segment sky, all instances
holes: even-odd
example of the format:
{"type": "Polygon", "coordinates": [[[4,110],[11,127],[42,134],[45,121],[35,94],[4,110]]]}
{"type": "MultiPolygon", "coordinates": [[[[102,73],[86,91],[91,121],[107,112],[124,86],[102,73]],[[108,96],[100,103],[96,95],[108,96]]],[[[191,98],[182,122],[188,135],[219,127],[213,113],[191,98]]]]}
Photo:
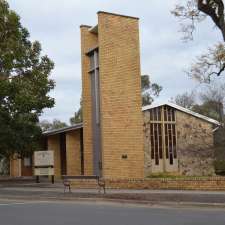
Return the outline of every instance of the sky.
{"type": "Polygon", "coordinates": [[[46,0],[42,1],[34,0],[8,0],[11,9],[15,10],[20,15],[22,25],[28,29],[32,40],[37,40],[41,43],[44,55],[46,54],[55,62],[55,67],[51,74],[51,78],[55,80],[56,84],[55,89],[49,94],[56,99],[54,108],[45,110],[40,119],[50,121],[57,119],[69,123],[69,119],[79,107],[81,92],[80,30],[79,28],[80,24],[97,25],[97,17],[96,13],[99,11],[106,11],[138,17],[140,18],[140,36],[141,58],[141,74],[146,74],[150,75],[151,82],[156,82],[164,88],[156,102],[164,102],[179,94],[198,88],[199,84],[188,77],[184,71],[186,70],[195,57],[205,51],[221,39],[219,32],[213,25],[211,21],[207,19],[198,26],[194,34],[194,41],[186,43],[181,40],[183,34],[179,32],[179,21],[170,13],[176,3],[184,2],[184,0],[117,0],[46,0]]]}

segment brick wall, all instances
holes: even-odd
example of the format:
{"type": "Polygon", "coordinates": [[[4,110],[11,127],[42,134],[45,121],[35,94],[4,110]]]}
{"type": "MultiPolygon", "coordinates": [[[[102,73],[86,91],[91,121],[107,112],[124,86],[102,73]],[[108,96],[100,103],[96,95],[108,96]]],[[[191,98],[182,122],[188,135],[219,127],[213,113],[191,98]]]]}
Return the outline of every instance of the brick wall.
{"type": "Polygon", "coordinates": [[[66,150],[67,168],[67,175],[80,175],[81,173],[81,163],[80,140],[80,128],[79,130],[71,131],[66,133],[66,150]]]}
{"type": "Polygon", "coordinates": [[[56,178],[60,178],[61,176],[61,167],[60,150],[60,140],[59,135],[55,135],[51,136],[48,136],[48,150],[50,150],[54,151],[54,168],[55,176],[56,178]]]}
{"type": "MultiPolygon", "coordinates": [[[[162,178],[140,179],[107,179],[105,180],[106,184],[106,188],[111,189],[146,189],[157,190],[161,189],[168,190],[210,190],[212,191],[225,190],[225,178],[223,177],[210,177],[194,178],[188,177],[186,178],[162,178]]],[[[77,180],[71,183],[74,188],[98,188],[97,184],[95,181],[91,180],[77,180]]]]}
{"type": "Polygon", "coordinates": [[[143,136],[142,127],[141,100],[140,60],[139,43],[139,36],[138,19],[110,14],[109,13],[99,12],[98,17],[99,58],[100,82],[100,105],[101,123],[102,141],[103,163],[103,175],[107,178],[142,178],[144,174],[143,170],[144,166],[143,136]],[[125,158],[122,158],[123,154],[125,158]]]}
{"type": "Polygon", "coordinates": [[[194,178],[190,178],[186,177],[188,178],[176,178],[178,179],[170,178],[158,178],[133,180],[107,180],[105,185],[109,188],[136,189],[159,189],[190,190],[225,190],[225,178],[218,177],[194,178]]]}
{"type": "Polygon", "coordinates": [[[12,159],[14,158],[10,159],[10,176],[15,177],[21,176],[21,160],[19,159],[12,159]]]}
{"type": "Polygon", "coordinates": [[[84,171],[85,175],[92,175],[93,171],[93,156],[92,143],[93,145],[92,138],[92,120],[91,99],[91,89],[90,76],[88,72],[90,68],[90,66],[89,57],[85,54],[89,49],[98,45],[98,41],[97,36],[96,34],[91,33],[87,30],[91,27],[82,25],[80,28],[81,36],[81,52],[82,74],[82,96],[83,118],[83,133],[84,155],[84,171]]]}

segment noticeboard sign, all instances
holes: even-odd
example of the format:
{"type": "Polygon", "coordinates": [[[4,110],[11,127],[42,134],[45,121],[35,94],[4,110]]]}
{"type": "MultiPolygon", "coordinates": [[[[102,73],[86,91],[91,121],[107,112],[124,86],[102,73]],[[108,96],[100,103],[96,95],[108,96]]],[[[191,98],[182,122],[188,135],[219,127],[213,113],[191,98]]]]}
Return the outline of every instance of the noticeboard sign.
{"type": "Polygon", "coordinates": [[[35,176],[44,176],[48,175],[49,176],[53,176],[54,174],[54,168],[35,168],[34,172],[35,170],[35,176]]]}
{"type": "Polygon", "coordinates": [[[46,166],[53,167],[54,165],[54,152],[52,151],[35,151],[34,154],[34,166],[37,167],[48,167],[46,166]]]}

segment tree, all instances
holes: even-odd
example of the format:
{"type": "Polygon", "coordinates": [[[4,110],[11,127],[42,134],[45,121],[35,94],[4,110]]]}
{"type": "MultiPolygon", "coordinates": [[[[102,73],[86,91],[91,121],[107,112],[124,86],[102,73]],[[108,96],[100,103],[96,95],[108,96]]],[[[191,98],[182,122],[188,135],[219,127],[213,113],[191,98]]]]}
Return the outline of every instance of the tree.
{"type": "Polygon", "coordinates": [[[73,117],[70,118],[70,123],[71,125],[75,124],[80,123],[83,121],[82,112],[82,98],[80,101],[80,105],[79,109],[75,112],[73,117]]]}
{"type": "Polygon", "coordinates": [[[46,56],[41,56],[41,44],[37,41],[31,42],[29,39],[29,32],[21,25],[19,16],[13,11],[9,9],[9,6],[5,0],[0,0],[0,153],[6,157],[11,157],[14,153],[18,153],[21,156],[28,154],[37,149],[41,134],[41,130],[37,123],[38,123],[38,119],[44,108],[49,108],[54,106],[54,99],[48,95],[49,91],[54,88],[54,81],[49,78],[50,73],[54,66],[53,62],[46,56]]]}
{"type": "Polygon", "coordinates": [[[194,61],[190,68],[187,72],[190,76],[197,80],[201,82],[209,83],[214,75],[220,76],[225,69],[225,48],[224,44],[225,40],[225,31],[224,8],[224,4],[223,0],[186,0],[186,5],[176,5],[172,13],[181,20],[181,30],[184,34],[184,40],[193,40],[193,32],[195,31],[197,23],[198,23],[204,20],[208,17],[212,20],[214,24],[219,30],[223,38],[223,42],[221,42],[208,49],[208,52],[201,55],[194,61]]]}
{"type": "Polygon", "coordinates": [[[156,83],[151,83],[149,77],[149,75],[143,75],[141,76],[141,80],[142,98],[142,104],[143,106],[152,104],[153,100],[154,102],[154,97],[158,97],[161,91],[162,91],[162,87],[156,83]]]}
{"type": "Polygon", "coordinates": [[[214,83],[205,87],[203,92],[200,93],[200,99],[202,104],[197,104],[193,106],[192,110],[204,115],[215,119],[221,122],[223,122],[224,118],[224,113],[225,93],[225,84],[222,84],[214,83]]]}
{"type": "Polygon", "coordinates": [[[223,122],[225,118],[224,119],[225,93],[225,83],[212,82],[211,84],[205,85],[203,89],[200,93],[198,92],[194,92],[192,91],[189,95],[188,91],[183,94],[179,95],[176,96],[174,100],[172,98],[172,102],[175,102],[176,104],[196,112],[222,122],[223,122]],[[199,102],[198,104],[196,103],[199,102]]]}
{"type": "Polygon", "coordinates": [[[64,122],[59,121],[61,120],[54,119],[52,123],[46,120],[41,121],[39,124],[39,125],[44,133],[44,131],[47,131],[51,131],[51,130],[63,128],[69,126],[64,122]]]}
{"type": "Polygon", "coordinates": [[[172,101],[176,103],[176,104],[188,109],[192,109],[192,108],[195,103],[195,94],[196,93],[192,92],[190,94],[187,92],[186,92],[182,94],[178,94],[173,101],[173,98],[172,101]]]}
{"type": "Polygon", "coordinates": [[[221,121],[221,113],[220,115],[221,107],[221,103],[214,101],[210,100],[212,101],[207,101],[201,104],[197,104],[192,107],[192,110],[196,112],[206,116],[212,118],[216,120],[221,121]]]}

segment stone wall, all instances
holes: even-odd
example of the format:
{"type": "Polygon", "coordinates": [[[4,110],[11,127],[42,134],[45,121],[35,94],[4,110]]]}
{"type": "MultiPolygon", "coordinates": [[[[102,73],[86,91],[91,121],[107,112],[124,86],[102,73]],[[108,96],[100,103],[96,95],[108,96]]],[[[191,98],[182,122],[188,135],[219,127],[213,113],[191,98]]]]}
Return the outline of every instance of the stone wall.
{"type": "Polygon", "coordinates": [[[213,128],[212,124],[185,113],[178,111],[176,112],[177,126],[177,151],[179,163],[179,170],[180,174],[187,175],[195,175],[199,176],[206,175],[213,175],[215,171],[214,168],[214,159],[213,136],[213,128]]]}
{"type": "MultiPolygon", "coordinates": [[[[213,125],[203,120],[183,112],[176,110],[176,121],[177,143],[178,169],[178,172],[175,174],[188,175],[201,176],[210,175],[214,175],[215,172],[214,167],[214,156],[213,133],[213,125]]],[[[151,170],[152,164],[151,160],[150,137],[150,132],[148,124],[150,121],[149,111],[143,111],[144,125],[144,138],[145,160],[145,175],[147,176],[151,174],[151,170]]],[[[167,170],[163,172],[168,172],[167,170]]]]}
{"type": "Polygon", "coordinates": [[[144,141],[144,172],[146,177],[152,174],[152,161],[151,156],[150,139],[150,127],[148,125],[150,122],[150,114],[148,110],[144,111],[143,112],[143,125],[144,141]]]}

